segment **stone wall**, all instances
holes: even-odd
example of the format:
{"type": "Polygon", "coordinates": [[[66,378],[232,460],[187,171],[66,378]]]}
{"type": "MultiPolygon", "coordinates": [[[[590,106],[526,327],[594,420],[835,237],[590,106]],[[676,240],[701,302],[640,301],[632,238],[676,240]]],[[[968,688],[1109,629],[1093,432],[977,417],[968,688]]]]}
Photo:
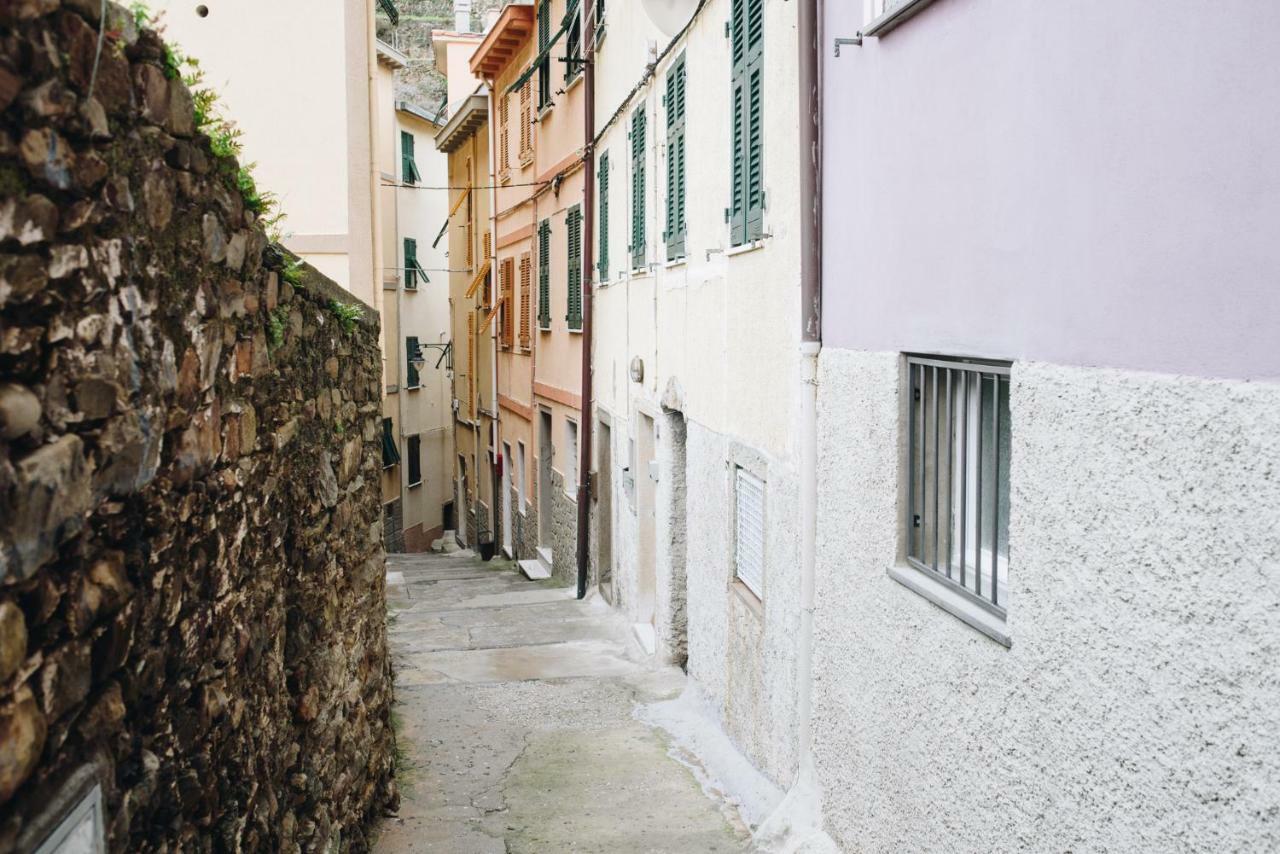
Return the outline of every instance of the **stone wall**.
{"type": "Polygon", "coordinates": [[[369,310],[341,317],[352,298],[312,270],[292,266],[265,238],[237,187],[235,161],[217,157],[194,124],[192,93],[166,69],[166,46],[112,6],[97,69],[97,0],[14,0],[0,5],[0,850],[31,850],[84,790],[100,787],[111,851],[363,850],[368,820],[393,800],[390,670],[386,652],[379,444],[380,359],[376,316],[369,310]]]}

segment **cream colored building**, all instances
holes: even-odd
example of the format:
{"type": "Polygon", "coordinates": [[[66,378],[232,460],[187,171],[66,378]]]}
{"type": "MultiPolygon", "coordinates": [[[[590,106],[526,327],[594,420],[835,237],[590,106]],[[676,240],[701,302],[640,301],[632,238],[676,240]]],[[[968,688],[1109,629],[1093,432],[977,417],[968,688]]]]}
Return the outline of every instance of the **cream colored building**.
{"type": "Polygon", "coordinates": [[[224,111],[243,132],[243,162],[256,164],[257,183],[277,196],[287,217],[283,225],[285,245],[372,307],[380,307],[378,220],[375,204],[377,176],[372,157],[379,124],[391,103],[380,103],[376,95],[375,0],[323,3],[306,0],[211,0],[201,5],[173,0],[154,0],[166,38],[200,61],[207,85],[217,91],[224,111]]]}

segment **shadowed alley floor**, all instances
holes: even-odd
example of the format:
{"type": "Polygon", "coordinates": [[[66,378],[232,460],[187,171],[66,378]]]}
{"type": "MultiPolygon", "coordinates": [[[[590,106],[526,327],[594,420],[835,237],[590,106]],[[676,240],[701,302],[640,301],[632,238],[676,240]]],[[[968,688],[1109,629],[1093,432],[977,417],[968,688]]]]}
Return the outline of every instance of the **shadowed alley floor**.
{"type": "Polygon", "coordinates": [[[735,808],[707,795],[689,768],[670,756],[667,736],[632,717],[637,705],[675,697],[685,684],[682,672],[642,664],[628,626],[600,600],[575,601],[572,590],[527,580],[506,563],[484,563],[466,551],[451,555],[388,555],[389,633],[397,672],[396,685],[400,737],[402,805],[398,817],[383,820],[375,850],[378,854],[504,852],[727,852],[743,850],[748,834],[735,808]]]}

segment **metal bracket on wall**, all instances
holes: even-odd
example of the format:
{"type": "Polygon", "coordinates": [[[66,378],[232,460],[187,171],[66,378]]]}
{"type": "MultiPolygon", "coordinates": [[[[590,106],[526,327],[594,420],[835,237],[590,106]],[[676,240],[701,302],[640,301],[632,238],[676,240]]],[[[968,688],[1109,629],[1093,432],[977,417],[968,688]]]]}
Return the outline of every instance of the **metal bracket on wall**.
{"type": "Polygon", "coordinates": [[[848,45],[861,46],[862,42],[862,37],[860,33],[856,37],[850,38],[838,38],[834,39],[834,57],[841,57],[841,45],[848,45]]]}

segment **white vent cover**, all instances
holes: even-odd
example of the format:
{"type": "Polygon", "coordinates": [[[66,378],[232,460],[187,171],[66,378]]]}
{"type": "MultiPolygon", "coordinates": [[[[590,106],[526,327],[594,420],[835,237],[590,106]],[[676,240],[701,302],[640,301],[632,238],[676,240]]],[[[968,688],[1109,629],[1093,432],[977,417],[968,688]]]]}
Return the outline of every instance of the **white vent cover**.
{"type": "Polygon", "coordinates": [[[763,592],[764,557],[764,482],[741,468],[736,468],[736,559],[735,568],[736,576],[757,596],[762,598],[763,592]]]}

